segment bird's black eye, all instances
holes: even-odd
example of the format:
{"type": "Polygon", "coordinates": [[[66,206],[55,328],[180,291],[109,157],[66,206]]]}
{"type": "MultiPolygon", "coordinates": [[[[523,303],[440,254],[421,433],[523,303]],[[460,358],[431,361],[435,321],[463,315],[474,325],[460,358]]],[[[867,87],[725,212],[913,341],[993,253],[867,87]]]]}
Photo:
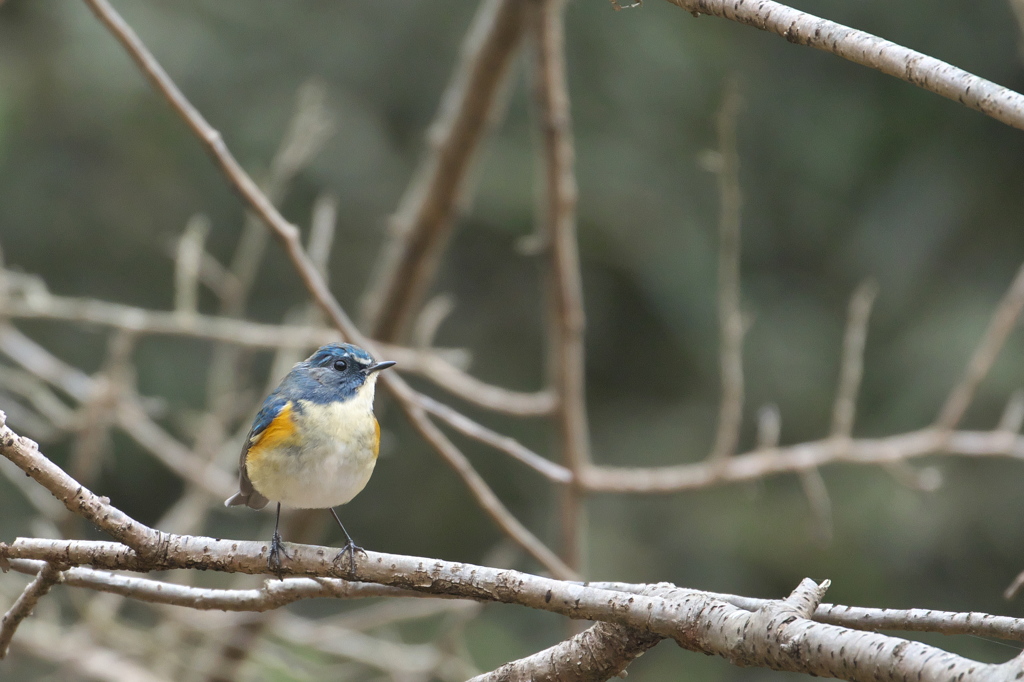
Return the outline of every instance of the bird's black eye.
{"type": "Polygon", "coordinates": [[[340,372],[346,370],[348,366],[347,361],[339,359],[335,361],[333,365],[334,369],[340,372]]]}

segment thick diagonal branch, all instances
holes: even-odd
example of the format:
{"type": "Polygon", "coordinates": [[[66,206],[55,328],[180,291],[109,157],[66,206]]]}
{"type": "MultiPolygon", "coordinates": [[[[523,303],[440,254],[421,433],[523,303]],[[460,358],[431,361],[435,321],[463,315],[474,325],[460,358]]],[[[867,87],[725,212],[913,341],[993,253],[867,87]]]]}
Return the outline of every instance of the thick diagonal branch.
{"type": "MultiPolygon", "coordinates": [[[[555,418],[563,460],[578,482],[580,472],[591,463],[585,391],[585,364],[583,291],[577,240],[576,207],[578,193],[574,169],[575,158],[565,60],[564,0],[534,0],[530,14],[535,50],[534,92],[542,140],[543,187],[542,224],[550,255],[548,331],[548,371],[551,388],[556,397],[555,418]]],[[[561,532],[561,556],[577,571],[582,565],[585,528],[584,492],[575,484],[562,489],[561,532]]]]}
{"type": "Polygon", "coordinates": [[[867,33],[795,9],[771,0],[667,0],[694,15],[707,14],[728,19],[776,34],[793,43],[820,49],[856,63],[874,69],[955,101],[1013,127],[1024,130],[1024,96],[934,58],[867,33]]]}

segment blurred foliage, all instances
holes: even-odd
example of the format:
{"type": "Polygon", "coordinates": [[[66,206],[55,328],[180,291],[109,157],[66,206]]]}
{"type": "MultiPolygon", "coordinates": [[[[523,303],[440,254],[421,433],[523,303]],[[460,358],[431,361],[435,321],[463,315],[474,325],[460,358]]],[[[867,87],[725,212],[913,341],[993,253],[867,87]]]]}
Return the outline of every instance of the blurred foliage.
{"type": "MultiPolygon", "coordinates": [[[[870,329],[856,435],[885,435],[918,428],[933,418],[1024,255],[1024,134],[906,83],[728,21],[692,16],[658,0],[618,13],[604,0],[574,0],[567,13],[569,62],[580,190],[579,222],[588,318],[588,383],[595,455],[599,462],[640,465],[692,461],[705,455],[713,438],[718,395],[715,295],[717,191],[697,159],[715,145],[713,121],[728,76],[739,75],[744,101],[739,125],[743,206],[743,299],[753,323],[745,345],[748,394],[744,447],[752,446],[756,408],[770,402],[780,406],[785,444],[822,437],[828,426],[848,297],[865,277],[881,284],[870,329]]],[[[7,265],[42,276],[54,292],[166,309],[173,303],[171,248],[190,216],[201,211],[214,221],[208,248],[228,260],[241,231],[244,211],[201,148],[81,3],[53,0],[8,0],[0,9],[0,242],[7,265]]],[[[388,222],[415,165],[475,2],[453,2],[221,2],[118,3],[118,7],[251,173],[260,177],[282,136],[300,84],[313,77],[326,83],[338,132],[297,180],[282,205],[286,217],[305,226],[318,193],[334,192],[342,208],[329,273],[342,305],[355,312],[388,222]]],[[[794,476],[657,498],[598,496],[591,501],[589,578],[637,582],[666,580],[690,587],[758,596],[782,596],[806,576],[834,580],[828,600],[859,605],[971,610],[1023,615],[1020,603],[1004,604],[1000,592],[1024,566],[1024,506],[1017,463],[936,458],[945,484],[934,494],[907,490],[882,469],[835,466],[824,470],[836,522],[831,544],[816,543],[807,502],[794,476]]],[[[534,228],[533,124],[521,74],[502,124],[480,160],[474,201],[452,241],[436,286],[458,302],[437,341],[471,350],[478,377],[529,390],[543,380],[542,264],[515,247],[534,228]]],[[[385,404],[386,449],[369,489],[344,509],[348,528],[370,549],[480,562],[501,539],[456,478],[385,404]]],[[[1017,25],[1007,3],[910,2],[803,0],[798,8],[873,32],[1018,90],[1024,89],[1017,25]]],[[[203,407],[208,344],[152,337],[136,353],[141,392],[164,398],[174,414],[203,407]]],[[[119,437],[96,488],[129,513],[151,523],[178,494],[179,481],[119,437]]],[[[491,605],[469,638],[476,664],[484,669],[551,644],[566,633],[558,617],[491,605]]],[[[544,538],[554,536],[552,493],[546,483],[500,455],[460,441],[505,502],[544,538]]],[[[630,680],[782,679],[782,674],[743,670],[663,644],[630,667],[630,680]]],[[[993,427],[1010,392],[1024,384],[1024,339],[1015,332],[967,418],[969,427],[993,427]]],[[[66,360],[94,372],[103,358],[106,331],[38,321],[18,326],[66,360]]],[[[247,315],[276,322],[306,296],[283,256],[271,249],[247,315]]],[[[26,504],[0,480],[0,538],[31,532],[26,504]]],[[[219,532],[242,538],[262,537],[269,519],[225,510],[216,519],[219,532]]],[[[485,415],[484,420],[543,450],[551,440],[546,426],[485,415]]],[[[938,643],[986,660],[1008,659],[1014,650],[971,638],[938,643]]],[[[250,388],[260,391],[268,361],[255,356],[250,388]]],[[[46,443],[46,453],[63,462],[69,442],[46,443]]]]}

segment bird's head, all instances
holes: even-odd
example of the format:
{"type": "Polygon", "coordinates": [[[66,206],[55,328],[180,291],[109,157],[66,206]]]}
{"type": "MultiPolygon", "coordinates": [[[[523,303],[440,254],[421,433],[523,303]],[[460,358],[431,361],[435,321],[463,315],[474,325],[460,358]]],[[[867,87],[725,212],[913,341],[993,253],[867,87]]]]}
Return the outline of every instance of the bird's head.
{"type": "Polygon", "coordinates": [[[295,369],[304,369],[312,379],[329,391],[347,397],[354,396],[363,386],[372,386],[375,382],[379,371],[395,365],[394,361],[377,362],[365,349],[346,343],[331,343],[321,347],[295,369]]]}

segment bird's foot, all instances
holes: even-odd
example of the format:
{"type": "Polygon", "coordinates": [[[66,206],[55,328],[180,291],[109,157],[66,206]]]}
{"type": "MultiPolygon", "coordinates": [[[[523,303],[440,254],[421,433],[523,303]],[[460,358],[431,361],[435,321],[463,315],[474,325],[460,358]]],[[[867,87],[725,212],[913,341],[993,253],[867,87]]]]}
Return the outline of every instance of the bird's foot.
{"type": "Polygon", "coordinates": [[[355,558],[356,551],[366,557],[366,552],[363,548],[356,545],[350,540],[338,553],[333,560],[337,562],[342,556],[347,554],[349,558],[349,572],[350,576],[354,576],[356,567],[355,558]]]}
{"type": "Polygon", "coordinates": [[[280,535],[276,530],[272,538],[268,560],[268,566],[276,575],[279,579],[283,579],[282,565],[281,556],[287,559],[291,558],[285,549],[280,535]]]}

